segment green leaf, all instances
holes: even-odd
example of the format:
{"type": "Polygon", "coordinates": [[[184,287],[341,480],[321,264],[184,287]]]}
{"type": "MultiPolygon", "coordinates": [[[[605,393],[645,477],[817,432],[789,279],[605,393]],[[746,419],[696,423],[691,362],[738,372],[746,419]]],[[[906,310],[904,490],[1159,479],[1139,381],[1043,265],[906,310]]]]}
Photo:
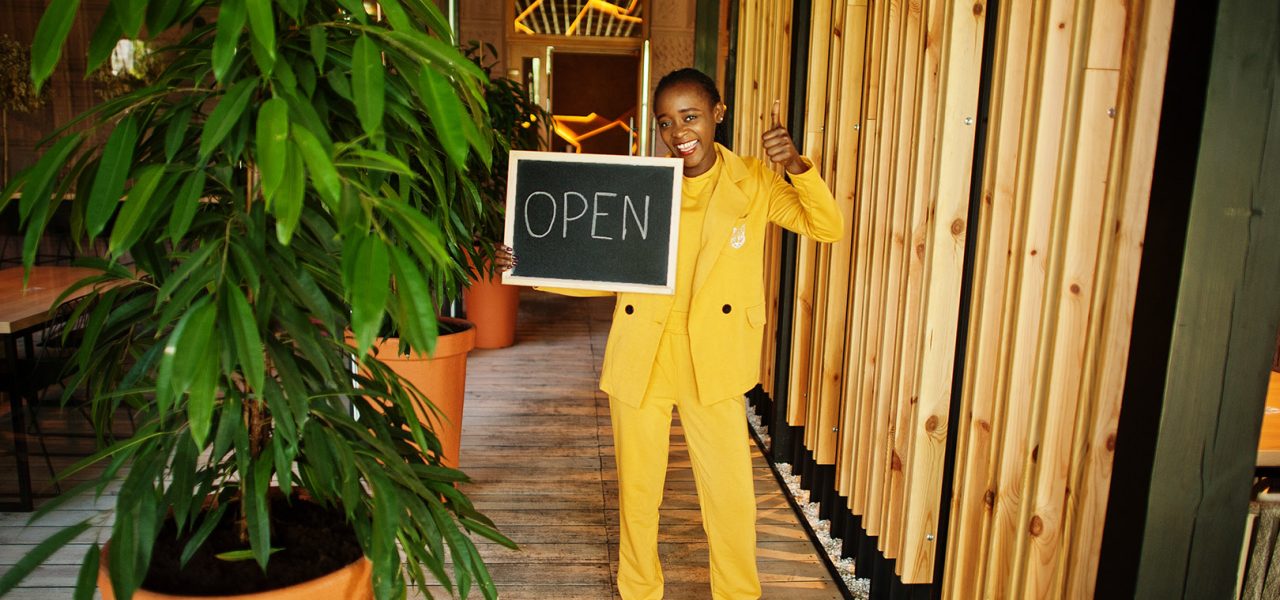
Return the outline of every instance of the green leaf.
{"type": "Polygon", "coordinates": [[[73,596],[74,600],[90,600],[94,597],[100,561],[100,546],[94,541],[85,557],[78,574],[73,596]]]}
{"type": "Polygon", "coordinates": [[[23,555],[0,579],[0,597],[8,593],[28,575],[44,562],[56,551],[90,528],[90,520],[86,519],[60,530],[23,555]]]}
{"type": "Polygon", "coordinates": [[[88,51],[88,59],[86,73],[92,73],[102,65],[113,52],[117,43],[123,36],[123,32],[116,18],[116,3],[109,3],[91,39],[88,51]]]}
{"type": "MultiPolygon", "coordinates": [[[[239,562],[254,559],[255,557],[253,549],[245,549],[243,550],[235,550],[218,553],[213,556],[220,560],[230,562],[239,562]]],[[[269,549],[268,555],[274,554],[285,549],[274,547],[269,549]]]]}
{"type": "Polygon", "coordinates": [[[40,200],[47,202],[49,194],[53,186],[54,178],[62,169],[70,155],[74,152],[83,138],[83,134],[75,134],[60,139],[48,150],[41,157],[28,173],[26,182],[23,187],[23,194],[19,206],[20,222],[26,223],[36,202],[40,200]]]}
{"type": "Polygon", "coordinates": [[[324,27],[320,25],[312,25],[308,32],[311,55],[315,63],[316,70],[320,72],[324,72],[324,65],[326,57],[328,44],[327,33],[324,27]]]}
{"type": "Polygon", "coordinates": [[[250,540],[250,547],[260,567],[265,571],[270,553],[270,524],[268,508],[268,494],[272,471],[272,461],[266,455],[254,459],[252,473],[245,473],[247,486],[244,499],[250,540]]]}
{"type": "Polygon", "coordinates": [[[358,118],[365,133],[371,137],[380,129],[384,110],[385,96],[384,78],[385,72],[378,46],[368,35],[361,35],[355,42],[352,55],[352,94],[358,118]]]}
{"type": "Polygon", "coordinates": [[[207,172],[202,168],[198,168],[189,175],[174,202],[173,210],[170,214],[170,220],[168,228],[169,240],[175,245],[185,236],[199,208],[207,179],[207,172]]]}
{"type": "Polygon", "coordinates": [[[334,166],[330,156],[308,128],[297,126],[292,128],[291,133],[295,147],[305,162],[312,184],[326,204],[330,211],[335,211],[341,199],[342,183],[338,173],[334,166]]]}
{"type": "Polygon", "coordinates": [[[289,244],[301,216],[306,191],[305,178],[305,170],[302,157],[293,147],[289,147],[286,153],[287,161],[287,167],[283,182],[273,204],[272,212],[277,218],[276,224],[277,238],[282,244],[289,244]]]}
{"type": "Polygon", "coordinates": [[[200,548],[222,519],[226,511],[230,505],[227,503],[222,503],[215,508],[212,512],[205,512],[202,523],[192,536],[184,548],[180,557],[180,564],[185,566],[196,551],[200,548]]]}
{"type": "Polygon", "coordinates": [[[63,45],[73,24],[79,5],[79,0],[52,0],[40,20],[35,32],[31,47],[31,64],[30,75],[38,91],[45,80],[49,77],[59,61],[63,45]]]}
{"type": "Polygon", "coordinates": [[[192,108],[188,107],[178,112],[170,121],[166,129],[165,138],[165,150],[166,162],[171,162],[176,155],[189,141],[186,136],[193,113],[192,108]]]}
{"type": "Polygon", "coordinates": [[[271,0],[244,0],[251,32],[273,62],[276,58],[275,47],[275,26],[271,0]]]}
{"type": "Polygon", "coordinates": [[[429,354],[433,352],[436,340],[437,330],[436,316],[431,293],[422,272],[403,250],[392,246],[391,251],[393,272],[396,284],[395,288],[403,316],[402,322],[399,323],[402,337],[408,339],[411,345],[424,350],[429,354]]]}
{"type": "Polygon", "coordinates": [[[138,123],[132,115],[119,122],[104,147],[88,200],[86,219],[87,232],[92,237],[97,237],[105,227],[110,218],[119,206],[125,183],[133,162],[134,150],[137,144],[138,132],[138,123]]]}
{"type": "Polygon", "coordinates": [[[286,13],[295,20],[299,19],[305,7],[305,0],[278,0],[278,3],[286,13]]]}
{"type": "Polygon", "coordinates": [[[246,108],[257,81],[256,79],[246,79],[235,84],[222,98],[209,116],[205,125],[200,147],[199,161],[204,163],[221,142],[238,124],[240,118],[246,108]]]}
{"type": "Polygon", "coordinates": [[[144,218],[148,213],[155,191],[165,174],[165,165],[146,165],[136,175],[134,185],[129,191],[111,233],[108,249],[113,257],[118,257],[131,248],[142,235],[148,225],[144,218]]]}
{"type": "Polygon", "coordinates": [[[116,20],[127,38],[137,38],[144,21],[148,0],[114,0],[111,4],[118,4],[116,12],[116,20]]]}
{"type": "Polygon", "coordinates": [[[213,410],[216,400],[216,375],[219,364],[219,348],[212,343],[217,311],[215,305],[206,297],[197,302],[179,322],[178,326],[181,330],[181,335],[176,344],[176,362],[173,368],[173,385],[178,393],[188,392],[187,411],[191,435],[197,446],[203,446],[211,428],[213,410]]]}
{"type": "Polygon", "coordinates": [[[146,13],[146,24],[148,32],[160,32],[168,29],[176,17],[181,6],[180,2],[152,2],[148,3],[146,13]]]}
{"type": "Polygon", "coordinates": [[[262,105],[258,114],[256,137],[256,149],[258,164],[261,173],[263,195],[269,206],[277,190],[284,179],[287,162],[288,139],[289,135],[288,103],[280,98],[271,98],[262,105]]]}
{"type": "Polygon", "coordinates": [[[460,169],[465,169],[469,146],[464,130],[464,121],[471,119],[459,99],[456,91],[445,76],[429,65],[423,65],[420,71],[418,81],[420,94],[424,94],[423,101],[441,144],[454,165],[460,169]]]}
{"type": "Polygon", "coordinates": [[[217,21],[217,29],[211,55],[214,78],[221,82],[226,75],[234,59],[239,44],[239,40],[246,18],[244,0],[224,0],[219,10],[217,21]]]}
{"type": "Polygon", "coordinates": [[[343,99],[354,102],[350,81],[343,73],[336,68],[326,72],[326,79],[331,89],[343,99]]]}
{"type": "Polygon", "coordinates": [[[264,388],[265,370],[265,356],[260,333],[250,305],[245,295],[237,286],[232,285],[228,279],[224,289],[226,316],[230,324],[235,344],[236,362],[241,365],[245,379],[250,391],[260,396],[264,388]]]}
{"type": "Polygon", "coordinates": [[[362,356],[368,351],[382,324],[389,288],[390,273],[388,252],[386,243],[376,236],[372,235],[363,240],[357,252],[354,280],[346,282],[352,308],[352,327],[356,338],[358,353],[362,356]]]}
{"type": "Polygon", "coordinates": [[[416,30],[415,26],[397,0],[384,0],[379,3],[384,17],[394,30],[409,31],[416,30]]]}

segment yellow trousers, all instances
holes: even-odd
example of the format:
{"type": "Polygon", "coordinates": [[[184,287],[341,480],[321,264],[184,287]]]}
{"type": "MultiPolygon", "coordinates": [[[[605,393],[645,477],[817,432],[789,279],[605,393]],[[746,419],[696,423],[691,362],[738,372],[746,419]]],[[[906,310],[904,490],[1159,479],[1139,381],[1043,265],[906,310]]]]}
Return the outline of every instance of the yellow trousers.
{"type": "Polygon", "coordinates": [[[755,600],[761,595],[756,563],[755,499],[744,400],[741,396],[707,404],[699,403],[691,366],[687,334],[668,328],[662,339],[648,394],[638,409],[611,398],[610,409],[620,487],[619,503],[621,530],[617,584],[622,600],[657,600],[663,598],[663,578],[658,552],[659,509],[663,494],[668,459],[672,409],[678,408],[694,474],[704,529],[709,544],[711,589],[714,600],[755,600]]]}

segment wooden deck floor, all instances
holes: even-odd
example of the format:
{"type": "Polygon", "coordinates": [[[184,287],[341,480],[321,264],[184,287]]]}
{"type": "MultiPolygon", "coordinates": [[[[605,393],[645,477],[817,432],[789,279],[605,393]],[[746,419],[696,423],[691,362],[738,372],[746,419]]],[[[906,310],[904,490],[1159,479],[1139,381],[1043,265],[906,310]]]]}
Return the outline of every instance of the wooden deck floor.
{"type": "MultiPolygon", "coordinates": [[[[596,600],[616,598],[617,482],[606,397],[596,387],[612,305],[607,299],[572,299],[525,290],[516,345],[505,349],[472,351],[469,364],[460,466],[475,480],[463,489],[522,548],[515,552],[487,542],[479,546],[504,599],[596,600]]],[[[753,448],[759,520],[758,560],[765,598],[805,600],[837,599],[841,596],[785,499],[761,454],[753,448]]],[[[662,512],[660,543],[668,600],[710,599],[706,547],[688,458],[677,420],[662,512]]],[[[30,600],[69,597],[84,546],[72,546],[40,570],[10,597],[30,600]]],[[[0,572],[8,568],[53,527],[22,527],[27,515],[0,512],[0,572]]],[[[54,522],[70,523],[93,508],[87,499],[52,516],[54,522]]],[[[12,480],[12,459],[4,456],[0,482],[12,480]]],[[[33,474],[39,482],[48,479],[43,463],[33,462],[33,474]]],[[[440,590],[432,590],[437,597],[449,597],[440,590]]]]}

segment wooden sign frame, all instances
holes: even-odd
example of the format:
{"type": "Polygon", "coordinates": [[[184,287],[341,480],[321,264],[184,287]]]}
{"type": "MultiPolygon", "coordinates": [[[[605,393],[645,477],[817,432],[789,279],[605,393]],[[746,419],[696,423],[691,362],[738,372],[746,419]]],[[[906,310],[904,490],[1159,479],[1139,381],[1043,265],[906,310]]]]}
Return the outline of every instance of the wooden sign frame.
{"type": "MultiPolygon", "coordinates": [[[[676,158],[667,158],[526,151],[511,151],[509,161],[504,236],[504,243],[514,249],[514,254],[520,261],[516,268],[503,273],[503,283],[516,285],[557,287],[562,288],[619,292],[635,292],[670,295],[674,293],[678,244],[683,161],[676,158]],[[518,172],[521,165],[531,162],[566,163],[585,165],[616,165],[620,167],[643,167],[650,170],[654,168],[671,169],[671,182],[665,282],[660,284],[644,283],[622,280],[563,278],[521,274],[521,267],[525,262],[516,233],[518,215],[525,214],[520,208],[518,172]]],[[[597,194],[623,198],[626,191],[622,189],[586,190],[575,194],[585,202],[591,197],[593,203],[599,202],[597,194]]],[[[592,256],[571,255],[562,257],[566,262],[592,260],[592,256]]],[[[624,210],[620,214],[625,226],[626,214],[624,210]]],[[[567,207],[569,201],[565,192],[564,203],[567,207]]],[[[543,192],[554,199],[549,192],[543,192]]]]}

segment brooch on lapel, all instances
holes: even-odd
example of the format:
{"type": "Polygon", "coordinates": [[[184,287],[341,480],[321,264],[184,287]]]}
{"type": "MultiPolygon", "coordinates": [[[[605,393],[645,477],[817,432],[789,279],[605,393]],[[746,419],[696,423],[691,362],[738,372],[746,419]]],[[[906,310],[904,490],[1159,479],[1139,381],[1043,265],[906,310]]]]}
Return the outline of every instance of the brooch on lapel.
{"type": "Polygon", "coordinates": [[[746,238],[746,228],[745,224],[741,224],[734,226],[730,240],[730,245],[735,249],[739,249],[745,244],[746,238]]]}

